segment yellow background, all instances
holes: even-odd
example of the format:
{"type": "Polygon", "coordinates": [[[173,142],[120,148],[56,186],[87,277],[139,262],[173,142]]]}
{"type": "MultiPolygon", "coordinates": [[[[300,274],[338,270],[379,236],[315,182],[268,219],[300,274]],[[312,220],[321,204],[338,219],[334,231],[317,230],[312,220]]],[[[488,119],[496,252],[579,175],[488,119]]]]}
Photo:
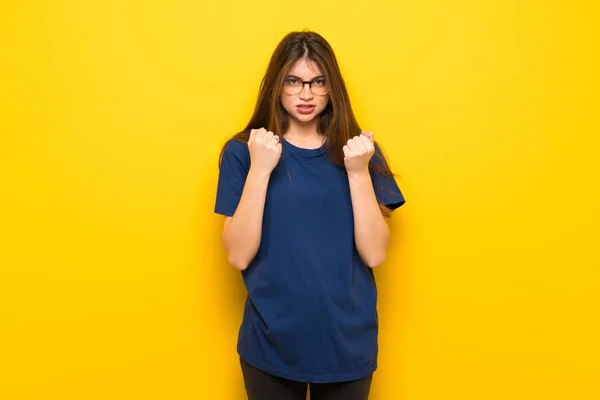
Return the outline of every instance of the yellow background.
{"type": "Polygon", "coordinates": [[[600,399],[600,258],[598,254],[598,120],[597,1],[475,1],[457,0],[309,2],[247,1],[13,1],[0,5],[0,227],[0,398],[9,400],[36,399],[243,399],[244,390],[235,349],[245,290],[239,273],[228,265],[219,238],[222,218],[213,214],[220,145],[249,120],[261,77],[276,43],[289,31],[307,28],[322,33],[336,51],[361,127],[372,131],[384,147],[408,202],[392,218],[393,243],[385,264],[376,270],[380,297],[380,363],[372,387],[372,400],[600,399]]]}

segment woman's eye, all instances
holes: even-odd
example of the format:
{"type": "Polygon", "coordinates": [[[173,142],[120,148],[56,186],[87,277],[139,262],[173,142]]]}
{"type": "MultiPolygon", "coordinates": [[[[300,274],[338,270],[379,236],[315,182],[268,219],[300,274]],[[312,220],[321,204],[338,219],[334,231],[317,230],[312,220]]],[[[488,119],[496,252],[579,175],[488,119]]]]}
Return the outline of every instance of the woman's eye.
{"type": "Polygon", "coordinates": [[[290,84],[295,84],[297,83],[297,79],[295,78],[287,78],[285,82],[285,83],[290,84]]]}
{"type": "Polygon", "coordinates": [[[318,86],[325,86],[325,80],[323,79],[318,79],[313,82],[318,86]]]}

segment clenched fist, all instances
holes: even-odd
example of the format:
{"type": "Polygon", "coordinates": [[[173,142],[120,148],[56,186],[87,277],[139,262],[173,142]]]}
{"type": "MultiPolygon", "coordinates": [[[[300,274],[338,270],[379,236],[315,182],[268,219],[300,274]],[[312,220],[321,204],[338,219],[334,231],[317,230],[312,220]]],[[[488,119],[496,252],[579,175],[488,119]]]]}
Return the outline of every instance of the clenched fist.
{"type": "Polygon", "coordinates": [[[348,173],[368,171],[369,162],[375,151],[374,142],[374,137],[373,132],[361,131],[361,135],[352,138],[348,140],[346,145],[343,147],[345,168],[348,173]]]}
{"type": "Polygon", "coordinates": [[[251,169],[266,175],[270,175],[272,171],[278,163],[282,152],[282,145],[279,140],[279,137],[271,132],[263,128],[251,130],[248,142],[248,146],[250,154],[251,164],[251,169]]]}

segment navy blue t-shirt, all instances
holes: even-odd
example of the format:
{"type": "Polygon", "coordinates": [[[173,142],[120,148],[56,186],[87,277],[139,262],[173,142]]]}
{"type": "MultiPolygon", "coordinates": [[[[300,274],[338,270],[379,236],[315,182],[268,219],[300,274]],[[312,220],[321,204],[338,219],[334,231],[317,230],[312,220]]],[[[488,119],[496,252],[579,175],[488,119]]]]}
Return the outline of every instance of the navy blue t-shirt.
{"type": "MultiPolygon", "coordinates": [[[[353,380],[368,376],[377,368],[378,338],[377,290],[372,269],[366,266],[358,254],[354,240],[353,217],[349,183],[346,171],[332,162],[326,154],[325,145],[318,149],[302,149],[282,139],[282,155],[271,175],[267,190],[260,245],[256,256],[242,274],[248,292],[237,347],[238,354],[250,364],[270,374],[297,381],[321,383],[353,380]]],[[[231,139],[226,145],[220,167],[215,212],[227,216],[233,216],[239,202],[250,165],[248,145],[231,139]]],[[[371,173],[376,197],[392,210],[406,202],[393,177],[371,173]]]]}

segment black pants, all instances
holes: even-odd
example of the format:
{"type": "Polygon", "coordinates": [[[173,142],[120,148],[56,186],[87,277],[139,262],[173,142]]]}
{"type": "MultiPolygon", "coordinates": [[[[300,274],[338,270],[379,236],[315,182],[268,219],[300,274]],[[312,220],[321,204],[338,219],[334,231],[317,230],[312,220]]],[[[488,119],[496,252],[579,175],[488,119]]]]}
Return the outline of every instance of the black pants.
{"type": "MultiPolygon", "coordinates": [[[[249,400],[306,400],[308,383],[295,381],[271,375],[249,364],[240,357],[240,361],[246,389],[249,400]]],[[[368,377],[356,380],[332,383],[310,383],[310,400],[367,400],[369,393],[373,375],[371,373],[368,377]]]]}

